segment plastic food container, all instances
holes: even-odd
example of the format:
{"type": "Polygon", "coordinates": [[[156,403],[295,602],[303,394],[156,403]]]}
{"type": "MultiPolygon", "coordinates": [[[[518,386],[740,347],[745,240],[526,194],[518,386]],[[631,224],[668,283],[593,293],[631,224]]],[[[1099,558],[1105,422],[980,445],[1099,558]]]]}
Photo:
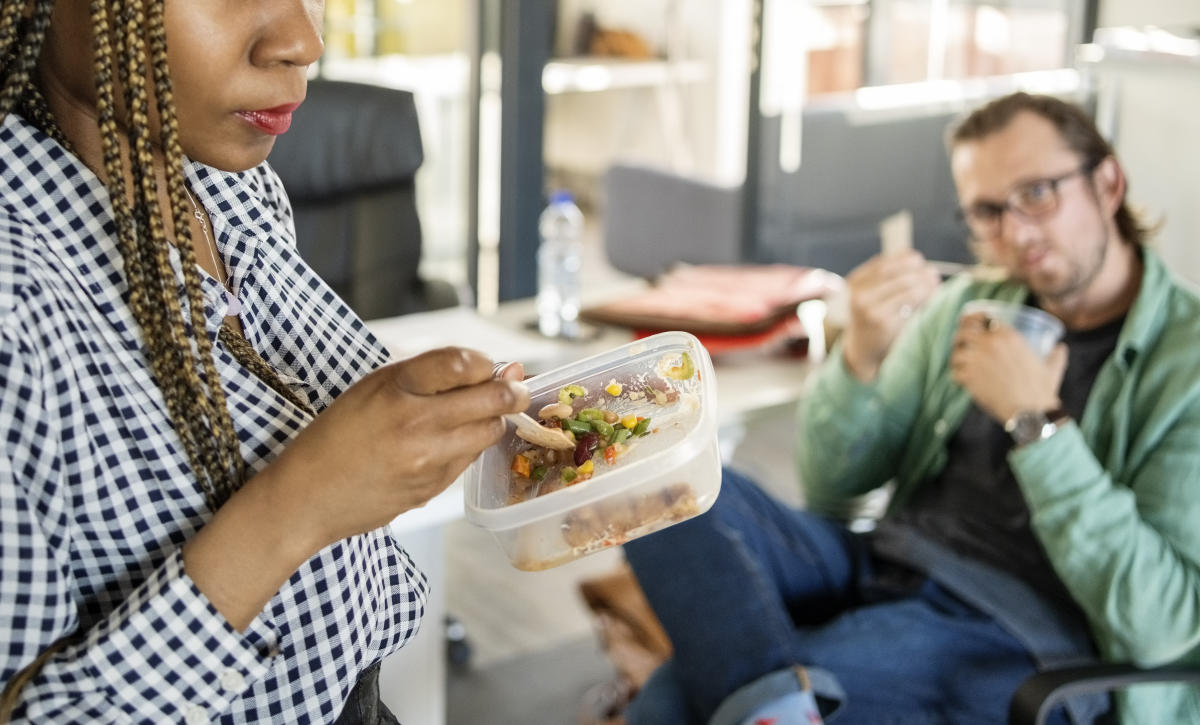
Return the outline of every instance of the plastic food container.
{"type": "Polygon", "coordinates": [[[1054,316],[1040,309],[1021,304],[988,299],[969,300],[963,307],[961,315],[966,315],[981,312],[989,319],[997,319],[1012,326],[1020,332],[1038,356],[1043,358],[1047,357],[1064,333],[1064,324],[1054,316]]]}
{"type": "Polygon", "coordinates": [[[531,447],[509,430],[498,444],[486,450],[466,471],[464,496],[467,520],[491,532],[515,568],[531,571],[546,569],[659,530],[709,510],[719,493],[721,470],[717,438],[715,378],[708,353],[692,334],[667,331],[527,379],[533,402],[528,412],[535,416],[544,406],[559,401],[560,390],[576,384],[588,392],[573,402],[575,409],[601,407],[623,416],[643,416],[651,421],[644,436],[632,438],[624,452],[610,463],[596,455],[591,479],[565,484],[557,477],[547,491],[532,497],[512,469],[515,456],[531,447]]]}

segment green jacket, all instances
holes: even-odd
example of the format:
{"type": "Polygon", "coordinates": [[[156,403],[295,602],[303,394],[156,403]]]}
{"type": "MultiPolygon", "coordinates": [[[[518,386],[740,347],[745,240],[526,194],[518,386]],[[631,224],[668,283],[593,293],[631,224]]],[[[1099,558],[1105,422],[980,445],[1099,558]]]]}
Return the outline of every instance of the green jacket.
{"type": "MultiPolygon", "coordinates": [[[[1087,615],[1097,649],[1105,659],[1151,666],[1175,662],[1200,662],[1200,299],[1172,281],[1160,257],[1146,249],[1142,287],[1119,336],[1115,350],[1098,373],[1081,420],[1049,438],[1010,452],[1008,459],[1029,506],[1032,526],[1059,576],[1087,615]]],[[[816,374],[803,403],[798,463],[810,508],[829,510],[894,478],[896,487],[888,510],[901,509],[919,486],[935,477],[946,464],[946,441],[955,433],[971,403],[968,394],[951,379],[948,360],[960,308],[967,300],[984,297],[1023,302],[1028,289],[1011,282],[980,282],[964,276],[946,283],[895,344],[873,384],[863,384],[846,371],[839,349],[816,374]]],[[[1200,689],[1176,685],[1142,685],[1117,695],[1124,723],[1200,723],[1200,689]]]]}

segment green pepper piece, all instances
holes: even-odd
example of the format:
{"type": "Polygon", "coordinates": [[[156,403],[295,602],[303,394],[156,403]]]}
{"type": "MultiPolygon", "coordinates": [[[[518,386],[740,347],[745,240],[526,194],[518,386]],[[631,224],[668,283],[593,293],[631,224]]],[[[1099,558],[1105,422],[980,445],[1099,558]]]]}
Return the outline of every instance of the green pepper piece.
{"type": "Polygon", "coordinates": [[[590,423],[592,429],[602,437],[606,439],[610,438],[613,434],[613,426],[610,424],[602,420],[592,420],[590,423]]]}
{"type": "Polygon", "coordinates": [[[680,365],[671,367],[667,372],[667,377],[678,380],[689,380],[695,373],[694,363],[687,352],[682,352],[680,365]]]}
{"type": "Polygon", "coordinates": [[[558,394],[558,401],[564,404],[571,405],[574,399],[586,395],[586,390],[579,385],[573,384],[563,387],[558,394]]]}
{"type": "Polygon", "coordinates": [[[548,468],[544,465],[540,465],[533,468],[530,475],[531,480],[538,482],[542,481],[547,476],[548,468]]]}
{"type": "Polygon", "coordinates": [[[591,425],[586,421],[575,419],[565,419],[563,422],[563,426],[577,436],[583,435],[592,431],[591,425]]]}
{"type": "Polygon", "coordinates": [[[649,431],[650,418],[645,418],[638,422],[638,423],[633,430],[633,435],[641,437],[647,435],[649,431]]]}
{"type": "Polygon", "coordinates": [[[563,468],[561,472],[561,479],[565,484],[569,484],[576,480],[578,473],[576,469],[568,466],[563,468]]]}

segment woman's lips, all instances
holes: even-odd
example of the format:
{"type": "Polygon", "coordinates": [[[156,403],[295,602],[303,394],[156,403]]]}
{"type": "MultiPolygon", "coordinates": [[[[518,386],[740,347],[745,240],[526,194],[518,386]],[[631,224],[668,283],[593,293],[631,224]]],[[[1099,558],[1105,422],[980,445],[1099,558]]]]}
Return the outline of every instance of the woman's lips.
{"type": "Polygon", "coordinates": [[[238,111],[237,115],[260,130],[271,135],[281,135],[289,129],[292,119],[292,113],[301,103],[291,103],[273,108],[250,111],[238,111]]]}

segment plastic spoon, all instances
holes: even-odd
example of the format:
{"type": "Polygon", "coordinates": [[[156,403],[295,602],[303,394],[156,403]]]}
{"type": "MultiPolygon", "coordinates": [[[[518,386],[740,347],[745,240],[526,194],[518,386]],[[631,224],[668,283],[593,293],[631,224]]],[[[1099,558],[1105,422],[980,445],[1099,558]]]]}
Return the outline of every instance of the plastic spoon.
{"type": "Polygon", "coordinates": [[[516,427],[516,435],[526,441],[547,448],[562,450],[574,449],[576,444],[563,430],[544,426],[526,413],[505,414],[506,419],[516,427]]]}

